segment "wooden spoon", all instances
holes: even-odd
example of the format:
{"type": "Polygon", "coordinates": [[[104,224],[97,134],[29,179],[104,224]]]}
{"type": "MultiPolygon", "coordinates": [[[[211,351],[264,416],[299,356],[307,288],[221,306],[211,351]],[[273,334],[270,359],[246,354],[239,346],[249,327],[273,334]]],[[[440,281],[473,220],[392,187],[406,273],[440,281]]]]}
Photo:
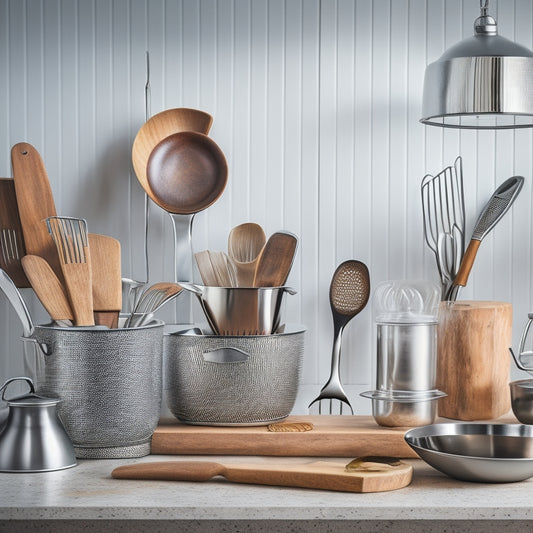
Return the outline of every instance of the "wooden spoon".
{"type": "Polygon", "coordinates": [[[74,317],[65,289],[45,259],[34,255],[27,255],[22,258],[21,263],[35,293],[46,310],[54,321],[58,321],[67,320],[72,321],[74,317]]]}
{"type": "Polygon", "coordinates": [[[117,327],[122,304],[121,252],[120,242],[116,239],[109,236],[89,233],[90,256],[92,276],[92,292],[95,323],[113,328],[117,327]]]}
{"type": "Polygon", "coordinates": [[[278,287],[284,285],[291,269],[295,254],[298,242],[297,237],[290,232],[280,231],[275,233],[268,239],[259,256],[253,284],[254,287],[278,287]]]}
{"type": "Polygon", "coordinates": [[[26,253],[39,256],[45,259],[62,282],[63,277],[57,252],[53,241],[47,229],[46,218],[56,215],[56,210],[50,185],[44,164],[39,153],[31,144],[22,142],[12,146],[11,157],[17,203],[22,227],[26,253]]]}
{"type": "Polygon", "coordinates": [[[12,280],[16,287],[21,288],[32,287],[24,272],[21,262],[21,258],[26,254],[20,218],[18,210],[14,181],[12,178],[0,178],[0,266],[8,275],[12,280]]]}
{"type": "Polygon", "coordinates": [[[258,224],[250,222],[238,225],[231,230],[228,239],[228,254],[235,264],[237,276],[237,282],[239,287],[252,287],[258,258],[261,251],[266,241],[265,233],[262,227],[258,224]]]}
{"type": "Polygon", "coordinates": [[[138,180],[147,194],[151,197],[150,186],[147,177],[147,166],[148,160],[153,149],[165,138],[175,133],[186,131],[198,132],[207,135],[210,129],[213,120],[212,116],[203,111],[187,108],[176,108],[163,111],[148,119],[138,132],[135,138],[132,149],[132,160],[134,169],[138,180]]]}

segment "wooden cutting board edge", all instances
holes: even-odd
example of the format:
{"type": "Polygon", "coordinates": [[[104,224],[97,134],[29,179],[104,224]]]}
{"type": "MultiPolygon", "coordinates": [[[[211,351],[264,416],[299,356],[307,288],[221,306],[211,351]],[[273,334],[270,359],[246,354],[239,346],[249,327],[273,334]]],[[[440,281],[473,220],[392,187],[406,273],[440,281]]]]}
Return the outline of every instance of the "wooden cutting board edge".
{"type": "Polygon", "coordinates": [[[338,457],[353,457],[369,455],[375,455],[405,458],[418,458],[417,454],[404,442],[404,435],[410,428],[390,428],[377,425],[372,416],[356,416],[352,417],[331,415],[313,416],[295,416],[287,417],[286,422],[309,422],[313,424],[313,430],[305,432],[269,432],[266,426],[235,426],[231,427],[211,426],[199,426],[183,424],[169,418],[162,419],[152,438],[151,453],[162,455],[248,455],[271,456],[338,457]]]}

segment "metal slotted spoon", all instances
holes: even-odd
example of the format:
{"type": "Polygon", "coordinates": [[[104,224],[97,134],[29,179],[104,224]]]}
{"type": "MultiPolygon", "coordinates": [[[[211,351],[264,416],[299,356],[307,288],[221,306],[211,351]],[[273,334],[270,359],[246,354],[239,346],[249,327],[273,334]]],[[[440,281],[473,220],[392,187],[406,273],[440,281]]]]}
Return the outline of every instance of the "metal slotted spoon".
{"type": "Polygon", "coordinates": [[[339,400],[339,414],[343,414],[343,403],[348,406],[353,415],[353,409],[346,395],[341,383],[339,370],[342,338],[343,331],[348,322],[366,306],[370,293],[370,278],[368,269],[364,263],[354,260],[348,260],[338,266],[333,276],[330,287],[330,305],[332,310],[334,329],[334,339],[331,360],[331,369],[330,376],[317,398],[309,404],[309,409],[314,403],[319,402],[319,414],[322,414],[322,402],[329,400],[329,414],[333,414],[333,400],[339,400]]]}

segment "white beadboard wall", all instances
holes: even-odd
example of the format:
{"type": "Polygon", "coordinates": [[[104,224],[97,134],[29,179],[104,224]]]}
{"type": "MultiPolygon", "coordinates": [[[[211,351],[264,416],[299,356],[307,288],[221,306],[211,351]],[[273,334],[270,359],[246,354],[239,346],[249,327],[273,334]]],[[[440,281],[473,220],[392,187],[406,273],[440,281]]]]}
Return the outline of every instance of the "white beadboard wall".
{"type": "MultiPolygon", "coordinates": [[[[333,330],[327,290],[335,268],[341,261],[355,257],[368,265],[373,286],[386,279],[438,279],[434,259],[423,241],[420,183],[426,173],[436,173],[463,156],[468,234],[479,212],[499,182],[516,173],[526,177],[525,187],[512,210],[482,244],[463,298],[503,300],[513,302],[515,346],[532,304],[532,132],[528,130],[489,132],[446,130],[419,124],[424,67],[455,42],[470,35],[480,6],[475,0],[0,0],[0,176],[11,176],[10,148],[22,140],[36,146],[45,162],[59,214],[86,217],[90,231],[112,235],[122,241],[123,276],[144,280],[143,241],[144,195],[131,166],[132,141],[144,120],[145,50],[151,54],[151,113],[174,107],[196,107],[214,115],[211,136],[225,152],[230,168],[228,186],[218,202],[194,218],[193,249],[224,249],[230,228],[247,220],[261,223],[268,234],[283,228],[298,234],[301,244],[289,282],[300,292],[287,300],[286,319],[307,326],[307,340],[301,387],[295,411],[303,414],[329,374],[333,330]]],[[[358,394],[374,387],[375,333],[370,305],[345,329],[341,375],[357,413],[370,413],[370,403],[358,394]]],[[[152,203],[150,210],[150,281],[173,280],[173,240],[169,217],[152,203]]],[[[533,0],[492,0],[491,11],[498,19],[500,34],[533,48],[533,0]]],[[[2,294],[0,298],[0,380],[23,373],[19,321],[2,294]]],[[[48,317],[30,290],[22,290],[37,323],[48,317]]],[[[182,320],[184,313],[179,305],[160,314],[167,321],[182,320]]]]}

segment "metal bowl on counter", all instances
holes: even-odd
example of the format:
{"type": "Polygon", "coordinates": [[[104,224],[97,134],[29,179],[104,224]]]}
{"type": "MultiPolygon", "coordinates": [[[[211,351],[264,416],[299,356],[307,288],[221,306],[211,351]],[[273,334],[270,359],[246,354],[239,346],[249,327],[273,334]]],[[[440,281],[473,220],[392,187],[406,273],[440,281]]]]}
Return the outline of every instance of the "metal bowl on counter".
{"type": "Polygon", "coordinates": [[[519,421],[524,424],[533,424],[533,379],[526,379],[515,381],[510,383],[511,403],[513,412],[519,421]]]}
{"type": "Polygon", "coordinates": [[[404,438],[408,445],[429,465],[449,476],[463,481],[493,483],[501,483],[521,481],[533,477],[533,427],[519,424],[450,423],[440,423],[417,428],[408,431],[404,438]]]}
{"type": "Polygon", "coordinates": [[[437,410],[437,400],[447,395],[443,392],[435,389],[431,390],[415,391],[389,390],[379,390],[361,392],[361,396],[372,399],[372,412],[375,420],[380,426],[395,427],[412,427],[428,425],[435,421],[437,410]]]}

